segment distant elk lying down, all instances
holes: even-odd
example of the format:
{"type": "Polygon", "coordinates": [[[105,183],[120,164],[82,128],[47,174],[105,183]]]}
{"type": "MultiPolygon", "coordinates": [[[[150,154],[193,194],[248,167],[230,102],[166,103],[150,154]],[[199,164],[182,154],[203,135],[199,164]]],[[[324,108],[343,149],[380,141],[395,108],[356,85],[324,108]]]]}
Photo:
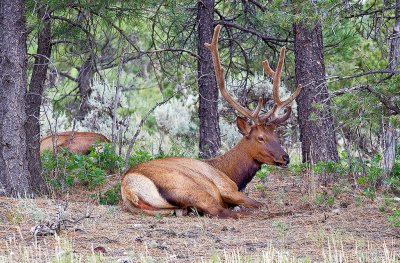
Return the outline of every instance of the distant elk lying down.
{"type": "Polygon", "coordinates": [[[40,144],[40,152],[42,153],[43,151],[48,149],[52,151],[55,148],[56,153],[60,147],[65,147],[71,152],[77,153],[88,154],[91,147],[98,141],[103,142],[111,142],[103,135],[98,133],[90,132],[67,131],[63,132],[55,133],[54,135],[50,135],[41,139],[40,144]]]}
{"type": "Polygon", "coordinates": [[[242,106],[230,96],[225,86],[223,72],[218,51],[218,38],[221,27],[217,26],[214,32],[212,44],[204,44],[211,50],[218,86],[223,97],[240,113],[251,120],[253,124],[248,124],[245,118],[237,117],[237,126],[243,137],[235,147],[221,156],[208,160],[201,161],[182,157],[171,157],[149,161],[130,168],[123,176],[121,187],[123,202],[127,209],[134,213],[159,214],[185,214],[188,208],[194,208],[206,214],[222,218],[238,218],[245,215],[245,213],[232,211],[229,207],[238,205],[250,208],[258,208],[263,204],[248,197],[241,192],[252,179],[263,163],[286,168],[289,162],[289,156],[282,148],[274,131],[277,125],[287,120],[291,112],[291,103],[298,95],[301,89],[300,84],[292,95],[284,101],[279,98],[279,86],[286,48],[281,49],[278,65],[276,71],[272,70],[267,61],[262,62],[264,69],[273,79],[273,96],[275,103],[272,109],[266,113],[259,114],[264,102],[260,96],[256,109],[252,111],[242,106]],[[287,111],[279,117],[279,111],[287,106],[287,111]]]}

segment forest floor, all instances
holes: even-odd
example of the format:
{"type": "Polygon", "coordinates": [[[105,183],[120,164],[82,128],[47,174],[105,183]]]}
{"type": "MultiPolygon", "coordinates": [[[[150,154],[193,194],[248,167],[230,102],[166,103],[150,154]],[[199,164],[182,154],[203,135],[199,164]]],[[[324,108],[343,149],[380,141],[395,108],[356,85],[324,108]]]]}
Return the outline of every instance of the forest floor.
{"type": "Polygon", "coordinates": [[[330,193],[330,187],[310,186],[307,180],[299,180],[293,177],[274,174],[268,177],[268,183],[256,178],[246,189],[248,195],[267,204],[268,208],[257,210],[250,216],[240,220],[210,218],[193,215],[184,217],[153,217],[129,214],[120,206],[107,206],[97,205],[86,190],[78,190],[62,198],[68,202],[65,214],[60,215],[55,199],[16,199],[0,197],[0,262],[400,262],[400,228],[391,227],[388,222],[389,212],[380,212],[383,199],[378,196],[373,200],[362,198],[354,191],[344,191],[334,199],[334,204],[326,205],[323,200],[317,205],[309,199],[319,193],[330,193]],[[67,228],[60,231],[59,235],[43,236],[34,237],[30,230],[41,222],[53,222],[57,216],[76,220],[89,212],[91,217],[82,219],[78,222],[66,222],[67,228]]]}

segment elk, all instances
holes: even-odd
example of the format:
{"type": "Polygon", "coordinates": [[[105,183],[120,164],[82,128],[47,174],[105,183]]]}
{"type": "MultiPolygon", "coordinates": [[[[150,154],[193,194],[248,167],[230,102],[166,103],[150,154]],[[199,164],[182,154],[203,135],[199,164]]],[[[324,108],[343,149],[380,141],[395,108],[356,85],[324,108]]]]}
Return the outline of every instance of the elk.
{"type": "Polygon", "coordinates": [[[288,155],[282,148],[274,131],[277,125],[287,120],[291,113],[291,103],[298,95],[301,89],[301,84],[290,97],[283,101],[279,96],[279,86],[286,48],[281,49],[278,66],[274,72],[267,61],[262,62],[264,69],[273,79],[273,97],[275,104],[267,113],[259,114],[264,103],[262,97],[260,97],[256,108],[252,111],[244,107],[231,97],[225,86],[224,75],[220,60],[218,49],[218,39],[221,26],[217,25],[214,31],[212,43],[204,43],[211,52],[218,86],[222,95],[234,109],[253,122],[250,125],[244,117],[237,117],[237,126],[243,137],[237,145],[224,154],[213,159],[205,160],[197,160],[181,157],[171,157],[144,162],[131,168],[124,174],[121,185],[122,196],[125,207],[132,213],[143,213],[151,215],[159,214],[164,215],[176,213],[177,215],[187,212],[187,208],[194,208],[208,215],[223,218],[237,218],[248,215],[244,212],[236,212],[228,208],[237,205],[249,208],[260,208],[263,204],[246,196],[241,190],[243,190],[263,164],[275,165],[285,169],[290,161],[288,155]],[[287,106],[287,110],[283,115],[279,115],[279,111],[287,106]]]}
{"type": "Polygon", "coordinates": [[[40,151],[41,153],[45,150],[49,149],[53,151],[57,152],[60,147],[65,147],[70,151],[76,153],[88,154],[90,149],[97,141],[104,142],[111,142],[103,135],[98,133],[90,132],[67,131],[65,132],[61,132],[50,135],[41,139],[40,144],[40,151]]]}

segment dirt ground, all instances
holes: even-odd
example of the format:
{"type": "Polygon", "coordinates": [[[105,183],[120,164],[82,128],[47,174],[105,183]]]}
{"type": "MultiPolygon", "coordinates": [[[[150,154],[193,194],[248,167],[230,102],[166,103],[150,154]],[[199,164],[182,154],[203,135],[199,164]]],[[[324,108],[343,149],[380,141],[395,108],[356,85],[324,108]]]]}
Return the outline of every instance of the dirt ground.
{"type": "Polygon", "coordinates": [[[88,262],[84,255],[92,255],[96,262],[141,262],[283,262],[279,258],[290,258],[297,262],[400,262],[400,229],[388,226],[388,212],[380,212],[378,208],[381,202],[379,197],[374,200],[360,198],[353,191],[345,191],[336,199],[331,207],[323,203],[318,205],[310,201],[313,192],[330,191],[329,187],[309,187],[307,181],[288,176],[270,175],[267,183],[256,179],[246,189],[248,195],[266,204],[268,208],[257,210],[247,218],[237,220],[202,217],[194,215],[183,217],[152,217],[141,215],[133,215],[123,210],[121,206],[103,206],[95,204],[86,191],[78,191],[62,198],[69,200],[66,212],[62,217],[76,219],[92,210],[90,217],[76,222],[66,222],[67,229],[62,229],[58,236],[46,236],[34,238],[30,229],[42,222],[52,222],[58,215],[56,202],[51,199],[23,199],[0,198],[0,247],[3,262],[47,262],[51,259],[61,257],[60,253],[72,258],[81,258],[75,262],[88,262]],[[100,251],[103,256],[93,256],[100,251]],[[129,257],[132,261],[123,260],[129,257]]]}

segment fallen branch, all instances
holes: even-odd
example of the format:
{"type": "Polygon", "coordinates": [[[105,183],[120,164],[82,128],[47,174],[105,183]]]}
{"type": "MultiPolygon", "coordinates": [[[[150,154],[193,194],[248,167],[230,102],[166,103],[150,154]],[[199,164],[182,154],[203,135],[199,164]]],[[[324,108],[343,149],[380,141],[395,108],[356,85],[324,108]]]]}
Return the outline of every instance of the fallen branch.
{"type": "Polygon", "coordinates": [[[72,219],[66,218],[65,219],[64,214],[68,206],[68,202],[64,207],[60,206],[58,206],[58,210],[56,214],[56,216],[53,220],[45,222],[44,224],[37,225],[31,228],[31,232],[34,236],[35,238],[38,236],[45,236],[57,234],[63,229],[67,229],[73,227],[77,224],[84,219],[89,218],[93,218],[91,215],[93,211],[93,208],[90,212],[84,213],[86,214],[76,219],[72,219]],[[66,223],[70,224],[72,225],[66,225],[68,224],[66,223]]]}

